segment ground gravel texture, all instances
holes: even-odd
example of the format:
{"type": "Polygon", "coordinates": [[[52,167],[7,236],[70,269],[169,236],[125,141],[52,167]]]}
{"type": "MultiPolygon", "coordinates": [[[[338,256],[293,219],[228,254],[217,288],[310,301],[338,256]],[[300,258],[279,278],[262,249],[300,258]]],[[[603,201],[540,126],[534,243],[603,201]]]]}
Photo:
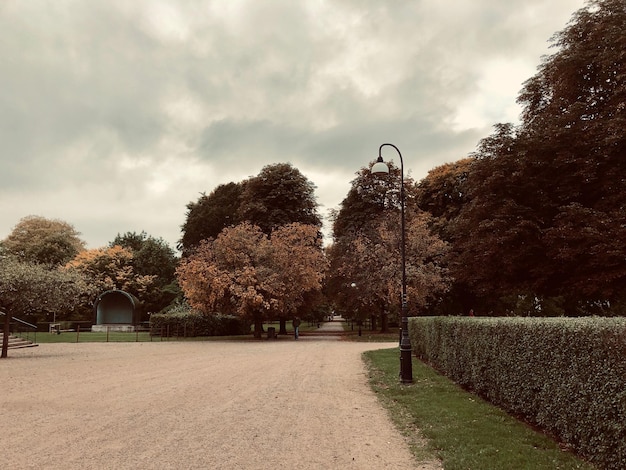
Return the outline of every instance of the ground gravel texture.
{"type": "Polygon", "coordinates": [[[284,337],[278,340],[185,342],[42,344],[36,348],[9,351],[9,358],[0,360],[1,393],[0,398],[2,430],[0,436],[2,468],[21,469],[415,469],[441,469],[437,462],[416,463],[402,436],[398,433],[368,385],[361,354],[365,350],[391,347],[389,343],[384,344],[348,342],[329,337],[301,337],[298,341],[284,337]]]}

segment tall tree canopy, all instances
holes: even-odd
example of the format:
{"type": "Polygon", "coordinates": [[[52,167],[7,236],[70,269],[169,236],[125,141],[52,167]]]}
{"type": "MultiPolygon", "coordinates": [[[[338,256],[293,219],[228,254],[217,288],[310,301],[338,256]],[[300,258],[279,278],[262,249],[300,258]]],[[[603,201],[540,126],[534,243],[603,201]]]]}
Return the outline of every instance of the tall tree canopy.
{"type": "Polygon", "coordinates": [[[261,228],[268,236],[275,228],[292,223],[300,223],[321,228],[321,220],[317,211],[318,205],[314,195],[315,186],[297,169],[287,162],[265,166],[258,175],[239,183],[230,183],[218,186],[208,195],[202,194],[198,201],[189,203],[186,220],[182,228],[183,235],[178,246],[185,257],[204,240],[217,237],[223,229],[234,226],[246,221],[261,228]]]}
{"type": "Polygon", "coordinates": [[[561,297],[563,312],[575,314],[594,305],[615,304],[626,299],[626,141],[626,60],[626,9],[623,0],[595,0],[576,13],[568,26],[553,38],[557,51],[545,59],[536,75],[526,82],[518,100],[524,108],[521,126],[499,125],[493,135],[481,142],[470,170],[467,184],[470,201],[461,211],[455,233],[454,275],[471,286],[484,298],[523,293],[536,298],[561,297]]]}
{"type": "Polygon", "coordinates": [[[138,275],[155,275],[160,284],[165,285],[170,283],[174,280],[176,267],[178,261],[174,251],[164,239],[160,238],[155,238],[144,232],[138,234],[134,232],[128,232],[123,235],[118,234],[114,240],[109,243],[109,247],[119,246],[131,250],[133,254],[133,264],[135,271],[138,275]]]}
{"type": "Polygon", "coordinates": [[[6,239],[2,241],[3,251],[16,257],[21,261],[56,266],[65,264],[85,248],[85,244],[79,237],[80,233],[76,231],[74,227],[68,223],[57,219],[47,219],[43,217],[31,215],[21,219],[6,239]]]}
{"type": "MultiPolygon", "coordinates": [[[[340,204],[340,209],[332,214],[333,224],[333,237],[336,243],[344,237],[350,238],[367,227],[370,220],[377,217],[388,209],[400,209],[401,170],[393,162],[388,162],[389,177],[381,177],[371,174],[369,168],[361,168],[356,174],[356,178],[351,181],[351,187],[346,197],[340,204]]],[[[405,201],[408,207],[412,207],[414,203],[414,181],[409,177],[405,177],[405,201]]]]}
{"type": "Polygon", "coordinates": [[[261,228],[264,233],[269,234],[277,227],[293,223],[299,223],[321,227],[321,220],[317,212],[318,204],[315,197],[315,185],[304,176],[299,170],[288,163],[279,163],[265,166],[257,176],[249,178],[245,183],[241,197],[240,220],[247,221],[261,228]]]}
{"type": "Polygon", "coordinates": [[[79,273],[86,277],[99,293],[114,289],[120,289],[132,294],[142,301],[146,300],[155,292],[157,275],[137,275],[133,263],[133,251],[117,245],[111,247],[87,250],[83,251],[65,266],[66,271],[79,273]]]}
{"type": "Polygon", "coordinates": [[[417,187],[416,202],[419,208],[430,213],[434,218],[434,226],[441,237],[449,242],[451,237],[452,225],[456,220],[461,210],[468,203],[467,181],[473,158],[466,158],[455,162],[442,165],[431,170],[426,177],[419,182],[417,187]]]}
{"type": "Polygon", "coordinates": [[[164,239],[151,237],[145,231],[138,234],[134,232],[128,232],[123,235],[118,234],[114,240],[110,243],[108,247],[120,246],[132,251],[132,262],[134,274],[138,276],[154,276],[153,289],[149,296],[145,296],[143,300],[145,309],[151,312],[157,312],[168,306],[179,293],[175,273],[178,261],[174,251],[164,239]]]}
{"type": "Polygon", "coordinates": [[[186,220],[182,227],[182,236],[178,247],[184,255],[189,254],[193,248],[199,245],[200,241],[209,238],[216,238],[224,228],[239,224],[240,199],[244,183],[231,183],[218,185],[208,196],[204,194],[195,202],[190,202],[187,206],[186,220]]]}
{"type": "MultiPolygon", "coordinates": [[[[346,198],[342,202],[340,210],[335,214],[333,227],[334,243],[327,251],[332,267],[329,282],[329,292],[338,307],[348,311],[367,312],[384,320],[386,312],[399,310],[401,290],[400,169],[389,163],[390,174],[385,177],[373,175],[367,167],[359,171],[346,198]]],[[[412,179],[405,178],[407,281],[409,298],[415,314],[437,300],[448,289],[449,279],[441,261],[448,247],[431,229],[432,221],[430,216],[418,210],[415,204],[416,189],[412,179]]],[[[383,330],[387,326],[383,320],[383,330]]]]}

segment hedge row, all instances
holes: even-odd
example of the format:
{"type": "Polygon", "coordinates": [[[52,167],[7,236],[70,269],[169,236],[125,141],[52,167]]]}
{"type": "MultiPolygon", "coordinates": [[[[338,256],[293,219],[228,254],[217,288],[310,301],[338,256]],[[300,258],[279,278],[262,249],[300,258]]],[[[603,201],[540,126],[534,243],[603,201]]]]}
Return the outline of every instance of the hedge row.
{"type": "Polygon", "coordinates": [[[468,388],[491,402],[543,429],[569,445],[578,453],[602,469],[626,469],[626,318],[517,318],[417,317],[410,320],[410,336],[414,353],[462,386],[468,388]]]}
{"type": "Polygon", "coordinates": [[[151,315],[150,322],[150,331],[152,335],[187,336],[187,337],[204,336],[219,336],[240,335],[249,333],[250,329],[248,324],[244,324],[238,317],[218,314],[212,315],[204,315],[191,311],[177,311],[168,313],[151,315]]]}

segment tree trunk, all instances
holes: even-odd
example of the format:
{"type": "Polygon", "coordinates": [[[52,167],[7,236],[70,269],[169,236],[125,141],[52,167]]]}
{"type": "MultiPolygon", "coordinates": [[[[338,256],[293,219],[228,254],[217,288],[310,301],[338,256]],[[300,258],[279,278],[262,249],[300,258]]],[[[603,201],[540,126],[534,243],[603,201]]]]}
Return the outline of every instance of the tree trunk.
{"type": "Polygon", "coordinates": [[[2,345],[2,349],[1,353],[0,358],[6,358],[8,351],[8,345],[10,325],[10,315],[7,313],[5,313],[4,316],[3,338],[2,345]]]}
{"type": "Polygon", "coordinates": [[[381,314],[381,333],[388,333],[388,313],[384,308],[381,314]]]}
{"type": "Polygon", "coordinates": [[[377,327],[376,316],[373,314],[370,315],[371,323],[371,331],[375,331],[377,327]]]}
{"type": "Polygon", "coordinates": [[[259,339],[262,338],[263,328],[263,322],[261,318],[255,318],[254,321],[254,337],[259,339]]]}
{"type": "Polygon", "coordinates": [[[284,335],[288,334],[287,333],[286,326],[287,320],[284,318],[280,318],[280,321],[279,334],[284,335]]]}

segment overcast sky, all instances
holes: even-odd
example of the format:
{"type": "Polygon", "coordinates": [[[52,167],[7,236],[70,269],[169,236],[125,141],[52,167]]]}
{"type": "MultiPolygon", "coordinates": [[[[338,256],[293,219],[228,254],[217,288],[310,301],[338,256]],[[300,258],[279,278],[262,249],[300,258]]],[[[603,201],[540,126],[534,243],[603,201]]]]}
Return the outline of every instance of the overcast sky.
{"type": "MultiPolygon", "coordinates": [[[[119,233],[145,231],[176,246],[188,203],[222,183],[243,181],[269,164],[290,162],[316,185],[321,214],[337,207],[346,195],[356,171],[375,158],[380,144],[390,141],[402,151],[406,173],[419,181],[434,167],[466,157],[498,122],[517,122],[520,109],[515,101],[524,81],[534,75],[542,55],[550,52],[548,39],[563,28],[585,0],[380,0],[219,0],[159,1],[137,0],[1,0],[0,5],[0,240],[6,237],[21,218],[32,214],[71,222],[91,249],[105,245],[119,233]]],[[[398,163],[398,156],[388,150],[384,155],[398,163]]]]}

